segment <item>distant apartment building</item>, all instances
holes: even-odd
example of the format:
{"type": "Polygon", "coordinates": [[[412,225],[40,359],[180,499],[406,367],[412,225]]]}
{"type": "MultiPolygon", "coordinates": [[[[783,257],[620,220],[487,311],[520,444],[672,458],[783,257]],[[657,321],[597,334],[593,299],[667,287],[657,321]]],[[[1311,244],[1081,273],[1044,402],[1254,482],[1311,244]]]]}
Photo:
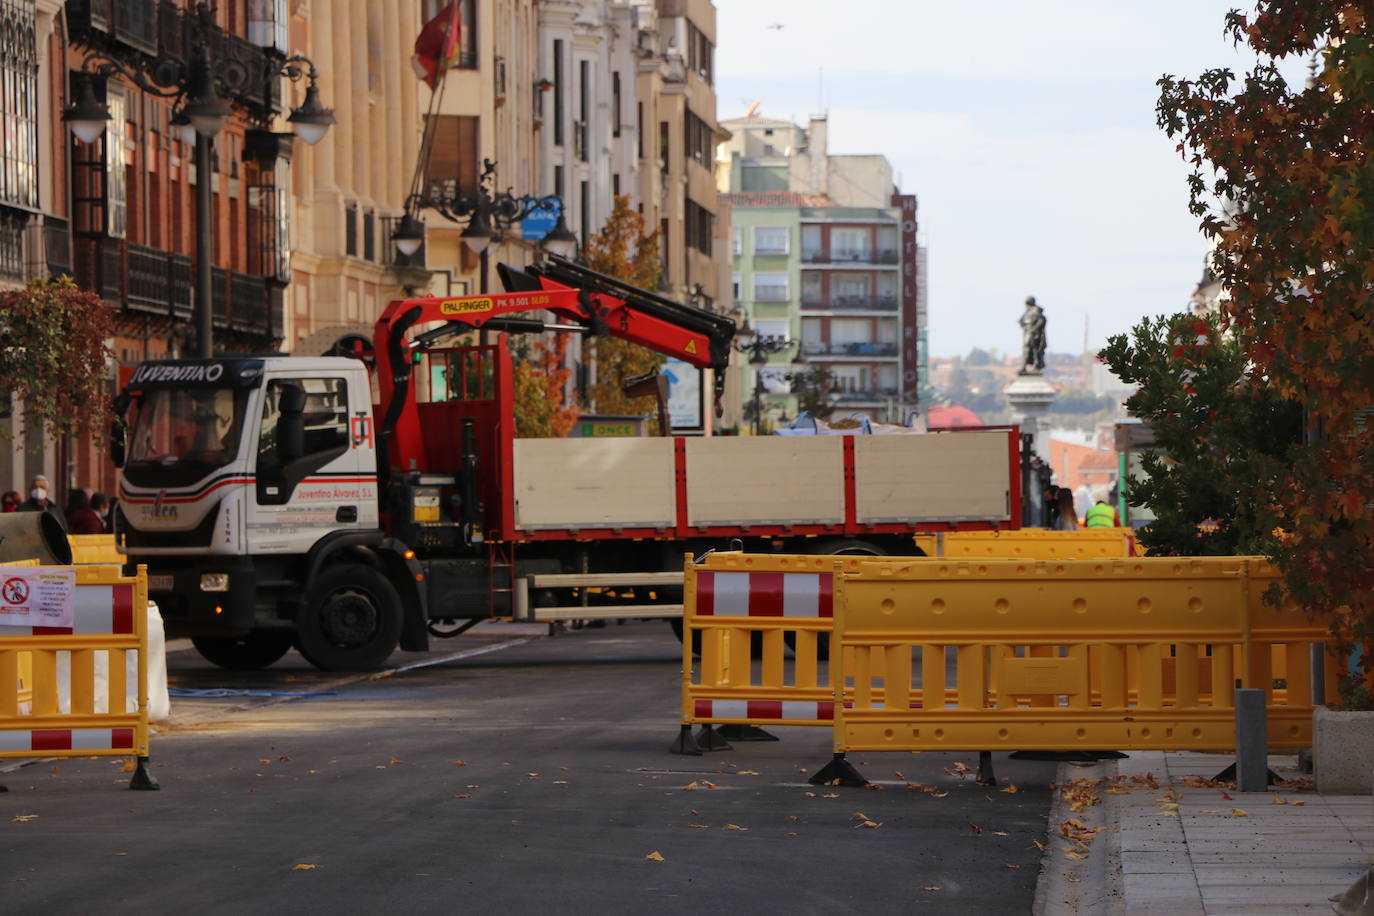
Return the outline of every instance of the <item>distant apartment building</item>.
{"type": "MultiPolygon", "coordinates": [[[[796,413],[790,381],[803,364],[826,367],[832,379],[835,416],[859,416],[900,422],[920,406],[920,387],[925,374],[923,264],[916,236],[916,199],[895,193],[890,166],[884,156],[827,156],[827,120],[814,117],[806,131],[793,123],[753,116],[721,122],[732,136],[719,148],[717,181],[733,214],[733,288],[756,333],[794,340],[795,347],[772,354],[769,364],[760,368],[767,415],[773,422],[796,413]]],[[[746,398],[753,389],[752,379],[745,381],[746,398]]]]}

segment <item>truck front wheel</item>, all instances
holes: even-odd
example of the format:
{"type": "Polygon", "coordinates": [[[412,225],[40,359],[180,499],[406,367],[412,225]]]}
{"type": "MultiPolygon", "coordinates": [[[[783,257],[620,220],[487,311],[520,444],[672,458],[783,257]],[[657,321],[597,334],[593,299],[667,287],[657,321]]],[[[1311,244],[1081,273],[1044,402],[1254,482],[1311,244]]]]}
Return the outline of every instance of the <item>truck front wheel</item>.
{"type": "Polygon", "coordinates": [[[319,669],[331,671],[369,670],[380,667],[396,648],[402,625],[401,603],[396,589],[379,570],[364,565],[337,565],[323,570],[312,585],[297,620],[297,645],[303,656],[319,669]]]}
{"type": "Polygon", "coordinates": [[[256,670],[269,666],[281,658],[292,647],[292,634],[289,630],[269,629],[259,629],[238,637],[219,637],[197,636],[191,638],[192,644],[204,658],[217,666],[231,670],[256,670]]]}

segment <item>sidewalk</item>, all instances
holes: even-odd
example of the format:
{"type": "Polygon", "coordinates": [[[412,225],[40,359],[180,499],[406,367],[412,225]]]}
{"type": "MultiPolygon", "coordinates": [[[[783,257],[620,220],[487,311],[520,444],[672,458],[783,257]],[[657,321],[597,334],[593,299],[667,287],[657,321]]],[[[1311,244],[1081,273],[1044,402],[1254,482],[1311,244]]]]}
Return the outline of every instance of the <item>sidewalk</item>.
{"type": "Polygon", "coordinates": [[[1134,752],[1128,758],[1087,768],[1061,767],[1060,785],[1083,787],[1072,806],[1062,798],[1051,826],[1052,851],[1060,861],[1058,880],[1042,902],[1042,913],[1092,912],[1138,916],[1192,916],[1196,914],[1254,914],[1331,913],[1331,896],[1342,894],[1374,863],[1374,801],[1368,796],[1319,796],[1297,768],[1295,756],[1272,756],[1269,766],[1284,783],[1264,793],[1243,793],[1215,784],[1214,777],[1232,761],[1226,754],[1134,752]],[[1061,835],[1060,824],[1075,817],[1091,835],[1086,848],[1061,835]]]}

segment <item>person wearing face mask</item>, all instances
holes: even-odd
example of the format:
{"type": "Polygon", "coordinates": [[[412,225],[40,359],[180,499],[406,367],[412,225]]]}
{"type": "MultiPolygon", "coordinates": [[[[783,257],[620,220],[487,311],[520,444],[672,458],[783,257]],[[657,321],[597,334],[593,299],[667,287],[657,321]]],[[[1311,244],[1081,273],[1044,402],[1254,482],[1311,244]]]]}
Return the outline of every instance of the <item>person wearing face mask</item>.
{"type": "Polygon", "coordinates": [[[59,506],[48,497],[50,492],[46,475],[38,474],[32,479],[29,498],[19,507],[19,511],[37,511],[46,512],[54,516],[65,530],[67,526],[67,521],[64,514],[59,506]]]}
{"type": "Polygon", "coordinates": [[[109,512],[110,508],[109,499],[102,493],[97,491],[90,496],[90,508],[100,517],[102,524],[102,531],[108,534],[111,530],[109,512]]]}
{"type": "Polygon", "coordinates": [[[104,533],[104,526],[103,521],[99,515],[91,506],[89,498],[84,490],[78,488],[71,491],[66,511],[70,534],[80,534],[87,535],[104,533]]]}

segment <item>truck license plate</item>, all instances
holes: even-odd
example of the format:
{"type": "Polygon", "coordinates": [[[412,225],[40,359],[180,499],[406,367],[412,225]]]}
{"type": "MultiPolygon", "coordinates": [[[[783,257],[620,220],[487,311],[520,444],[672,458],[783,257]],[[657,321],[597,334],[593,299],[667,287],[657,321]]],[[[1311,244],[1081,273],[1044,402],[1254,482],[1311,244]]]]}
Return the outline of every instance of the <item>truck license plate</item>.
{"type": "Polygon", "coordinates": [[[147,577],[149,591],[172,591],[174,587],[174,576],[169,574],[167,575],[151,575],[147,577]]]}

